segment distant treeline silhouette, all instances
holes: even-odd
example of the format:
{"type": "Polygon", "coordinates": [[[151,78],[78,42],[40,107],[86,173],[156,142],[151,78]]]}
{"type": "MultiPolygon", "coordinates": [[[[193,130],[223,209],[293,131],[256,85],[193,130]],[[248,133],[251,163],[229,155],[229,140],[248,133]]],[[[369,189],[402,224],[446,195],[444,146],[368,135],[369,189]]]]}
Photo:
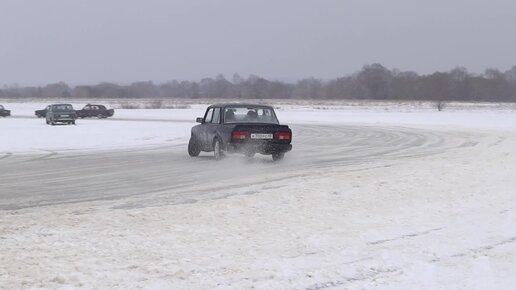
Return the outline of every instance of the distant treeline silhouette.
{"type": "Polygon", "coordinates": [[[426,75],[421,75],[410,71],[390,70],[379,64],[366,65],[359,71],[353,74],[331,80],[321,80],[314,78],[305,79],[292,83],[270,80],[254,75],[244,78],[236,74],[229,80],[222,75],[212,78],[205,78],[198,82],[175,80],[160,84],[155,84],[151,81],[143,82],[135,82],[129,85],[122,85],[106,82],[95,85],[83,85],[72,87],[62,82],[39,87],[6,86],[0,89],[0,98],[79,98],[83,99],[100,98],[161,98],[208,99],[212,98],[223,99],[321,99],[407,100],[516,102],[516,65],[504,72],[497,69],[488,69],[482,74],[469,73],[465,68],[458,67],[446,72],[438,72],[426,75]]]}

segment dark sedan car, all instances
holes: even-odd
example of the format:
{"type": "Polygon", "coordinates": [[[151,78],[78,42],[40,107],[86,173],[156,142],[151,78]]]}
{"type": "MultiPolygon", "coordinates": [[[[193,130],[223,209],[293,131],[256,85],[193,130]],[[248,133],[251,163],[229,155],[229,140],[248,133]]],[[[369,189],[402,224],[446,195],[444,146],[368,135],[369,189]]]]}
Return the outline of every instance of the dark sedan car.
{"type": "Polygon", "coordinates": [[[46,109],[41,110],[37,110],[35,111],[35,115],[39,118],[45,118],[48,110],[49,110],[50,106],[50,105],[45,108],[46,109]]]}
{"type": "Polygon", "coordinates": [[[103,105],[97,105],[87,104],[83,109],[79,110],[76,111],[78,119],[79,118],[92,117],[96,117],[100,119],[103,118],[111,117],[115,114],[113,109],[108,109],[103,105]]]}
{"type": "Polygon", "coordinates": [[[77,117],[76,113],[71,104],[54,104],[47,107],[48,109],[46,113],[46,123],[49,124],[54,125],[59,122],[61,123],[74,124],[77,117]]]}
{"type": "Polygon", "coordinates": [[[6,117],[11,115],[11,111],[10,110],[6,110],[3,105],[0,105],[0,117],[6,117]]]}
{"type": "Polygon", "coordinates": [[[272,159],[276,161],[282,159],[285,153],[291,150],[292,130],[286,125],[280,125],[273,108],[269,106],[246,104],[218,104],[208,107],[203,118],[197,118],[197,122],[202,123],[193,127],[191,131],[191,136],[188,147],[189,156],[198,156],[201,151],[214,152],[215,159],[219,160],[224,157],[225,153],[242,153],[249,157],[253,157],[256,152],[265,155],[272,155],[272,159]]]}

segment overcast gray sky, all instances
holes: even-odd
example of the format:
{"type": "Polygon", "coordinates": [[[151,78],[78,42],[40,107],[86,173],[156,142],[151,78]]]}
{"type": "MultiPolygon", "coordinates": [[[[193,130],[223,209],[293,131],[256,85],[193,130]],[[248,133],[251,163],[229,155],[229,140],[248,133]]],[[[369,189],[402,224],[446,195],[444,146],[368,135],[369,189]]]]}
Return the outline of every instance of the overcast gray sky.
{"type": "Polygon", "coordinates": [[[360,69],[363,65],[378,62],[388,67],[425,73],[463,66],[474,72],[494,67],[504,70],[516,64],[516,1],[512,0],[375,0],[192,0],[188,1],[160,0],[0,0],[0,84],[40,84],[61,81],[77,84],[88,84],[106,81],[125,83],[142,80],[161,82],[173,79],[197,80],[222,73],[229,79],[236,71],[243,76],[254,74],[274,79],[293,80],[305,77],[332,78],[348,74],[360,69]]]}

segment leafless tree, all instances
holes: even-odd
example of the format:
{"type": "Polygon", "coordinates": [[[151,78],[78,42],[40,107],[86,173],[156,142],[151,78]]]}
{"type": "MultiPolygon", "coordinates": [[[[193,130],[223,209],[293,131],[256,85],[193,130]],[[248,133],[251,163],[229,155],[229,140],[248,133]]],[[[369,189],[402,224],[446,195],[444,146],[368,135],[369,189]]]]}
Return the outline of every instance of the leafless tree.
{"type": "Polygon", "coordinates": [[[172,80],[162,84],[155,84],[150,81],[133,83],[129,85],[122,85],[106,82],[95,85],[80,85],[73,88],[62,82],[41,86],[32,86],[22,87],[17,85],[3,86],[0,91],[0,98],[64,98],[73,97],[86,99],[95,98],[183,98],[194,99],[199,98],[258,99],[276,98],[289,99],[360,99],[383,100],[426,100],[436,102],[436,106],[442,110],[447,101],[475,101],[516,102],[516,65],[504,72],[497,69],[489,69],[481,74],[471,74],[464,68],[458,67],[448,71],[422,75],[409,71],[390,70],[379,64],[371,64],[352,74],[325,81],[314,78],[303,79],[295,83],[268,80],[256,75],[252,75],[246,78],[236,74],[228,81],[222,74],[212,78],[205,78],[198,82],[172,80]]]}

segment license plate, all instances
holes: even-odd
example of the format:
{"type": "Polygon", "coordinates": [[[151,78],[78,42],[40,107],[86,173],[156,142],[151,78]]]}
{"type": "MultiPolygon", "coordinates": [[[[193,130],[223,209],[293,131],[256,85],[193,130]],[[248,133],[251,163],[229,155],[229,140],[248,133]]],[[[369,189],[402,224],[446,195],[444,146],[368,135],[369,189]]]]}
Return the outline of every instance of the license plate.
{"type": "Polygon", "coordinates": [[[251,134],[251,139],[272,139],[273,137],[273,135],[271,134],[251,134]]]}
{"type": "Polygon", "coordinates": [[[60,117],[69,117],[69,115],[60,115],[60,117]]]}

